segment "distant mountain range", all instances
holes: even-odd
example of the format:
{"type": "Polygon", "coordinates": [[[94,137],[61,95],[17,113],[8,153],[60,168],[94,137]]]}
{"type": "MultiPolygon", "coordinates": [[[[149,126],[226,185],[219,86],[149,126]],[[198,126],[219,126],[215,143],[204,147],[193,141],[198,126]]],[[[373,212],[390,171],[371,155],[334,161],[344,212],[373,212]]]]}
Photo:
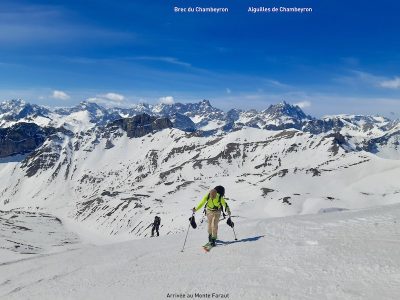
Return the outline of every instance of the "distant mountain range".
{"type": "Polygon", "coordinates": [[[187,221],[187,213],[213,185],[225,185],[232,210],[243,216],[250,213],[263,217],[269,217],[364,207],[399,202],[400,189],[397,182],[400,174],[399,122],[376,116],[346,115],[329,116],[319,119],[306,115],[299,107],[283,102],[261,111],[254,110],[244,111],[233,109],[226,112],[214,107],[206,100],[190,104],[139,104],[131,108],[104,108],[94,103],[83,102],[74,107],[52,109],[16,100],[0,103],[0,210],[16,209],[49,213],[63,219],[68,218],[104,234],[143,237],[148,235],[147,228],[157,214],[162,215],[163,234],[182,231],[187,221]]]}
{"type": "MultiPolygon", "coordinates": [[[[42,128],[55,128],[49,131],[64,129],[75,133],[80,131],[84,131],[97,126],[103,126],[118,119],[131,118],[137,115],[144,114],[160,118],[168,118],[172,123],[172,127],[188,132],[197,132],[202,135],[218,135],[248,127],[272,130],[294,129],[313,134],[334,134],[348,150],[363,150],[378,154],[384,157],[398,159],[400,126],[400,121],[378,116],[346,115],[327,116],[321,119],[317,119],[305,114],[300,107],[283,102],[275,105],[270,105],[267,109],[260,111],[254,110],[244,111],[237,109],[232,109],[226,112],[212,106],[208,100],[192,103],[161,104],[153,105],[143,103],[137,104],[130,108],[115,108],[107,109],[95,103],[87,102],[82,102],[73,107],[52,109],[42,106],[27,103],[22,100],[13,100],[0,103],[0,128],[13,128],[13,125],[20,123],[33,123],[42,128]]],[[[12,153],[8,150],[4,153],[16,154],[21,152],[12,153]]]]}

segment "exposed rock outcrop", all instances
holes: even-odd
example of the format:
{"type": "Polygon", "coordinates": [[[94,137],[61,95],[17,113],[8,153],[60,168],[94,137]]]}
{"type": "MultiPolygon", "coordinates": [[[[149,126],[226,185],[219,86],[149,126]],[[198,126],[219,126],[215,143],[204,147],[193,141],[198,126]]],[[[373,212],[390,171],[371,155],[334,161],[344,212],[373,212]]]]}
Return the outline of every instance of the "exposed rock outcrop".
{"type": "Polygon", "coordinates": [[[128,137],[141,137],[146,135],[155,131],[159,131],[164,129],[173,127],[173,123],[167,118],[159,118],[151,116],[147,114],[142,114],[131,118],[127,118],[119,119],[110,123],[107,127],[112,128],[118,127],[122,129],[127,132],[128,137]]]}

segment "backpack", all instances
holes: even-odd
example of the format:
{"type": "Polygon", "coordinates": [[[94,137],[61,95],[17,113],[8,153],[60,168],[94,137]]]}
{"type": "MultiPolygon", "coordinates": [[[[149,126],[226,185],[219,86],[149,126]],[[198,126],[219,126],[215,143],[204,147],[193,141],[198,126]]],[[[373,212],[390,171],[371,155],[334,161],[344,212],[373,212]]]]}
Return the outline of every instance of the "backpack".
{"type": "MultiPolygon", "coordinates": [[[[223,196],[224,198],[225,192],[225,188],[222,186],[217,186],[213,189],[215,189],[219,195],[219,201],[221,208],[222,212],[225,218],[224,208],[220,201],[223,196]]],[[[206,209],[210,195],[209,193],[208,196],[207,201],[204,207],[204,213],[206,213],[206,209]]]]}
{"type": "Polygon", "coordinates": [[[161,220],[160,217],[156,216],[154,221],[154,225],[160,225],[161,220]]]}
{"type": "Polygon", "coordinates": [[[215,189],[220,196],[220,197],[224,197],[225,193],[225,188],[222,186],[217,186],[213,189],[215,189]]]}

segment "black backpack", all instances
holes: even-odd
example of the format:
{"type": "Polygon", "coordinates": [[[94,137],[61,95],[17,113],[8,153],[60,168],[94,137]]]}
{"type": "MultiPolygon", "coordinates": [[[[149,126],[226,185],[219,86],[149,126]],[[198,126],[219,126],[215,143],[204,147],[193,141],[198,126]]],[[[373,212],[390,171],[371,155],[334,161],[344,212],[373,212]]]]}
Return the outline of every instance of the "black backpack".
{"type": "Polygon", "coordinates": [[[160,225],[161,220],[160,217],[156,216],[154,221],[154,225],[157,225],[155,226],[160,225]]]}
{"type": "Polygon", "coordinates": [[[225,193],[225,188],[222,186],[217,186],[213,189],[215,189],[220,196],[220,197],[224,197],[225,193]]]}

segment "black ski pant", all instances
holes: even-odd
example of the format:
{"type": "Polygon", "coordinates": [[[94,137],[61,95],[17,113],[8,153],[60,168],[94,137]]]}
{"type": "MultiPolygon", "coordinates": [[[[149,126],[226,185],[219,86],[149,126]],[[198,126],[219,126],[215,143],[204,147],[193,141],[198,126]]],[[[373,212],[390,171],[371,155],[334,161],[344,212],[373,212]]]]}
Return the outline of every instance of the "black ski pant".
{"type": "Polygon", "coordinates": [[[156,231],[158,237],[159,235],[159,225],[153,225],[152,230],[152,231],[151,235],[154,236],[154,232],[156,231]]]}

